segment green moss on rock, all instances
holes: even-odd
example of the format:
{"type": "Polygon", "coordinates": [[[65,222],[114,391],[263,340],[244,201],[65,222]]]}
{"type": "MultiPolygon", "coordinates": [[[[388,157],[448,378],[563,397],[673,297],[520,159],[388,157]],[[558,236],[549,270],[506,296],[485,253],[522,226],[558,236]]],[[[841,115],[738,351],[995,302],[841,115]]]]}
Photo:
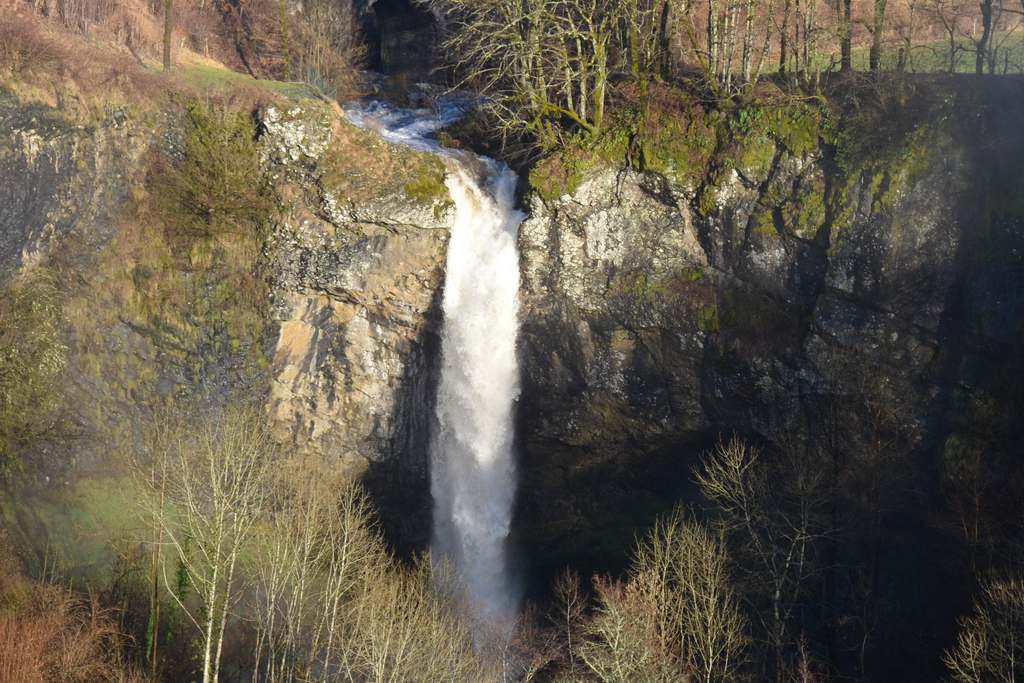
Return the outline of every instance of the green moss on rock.
{"type": "Polygon", "coordinates": [[[409,174],[409,179],[403,186],[404,192],[410,199],[428,205],[434,205],[448,200],[448,192],[445,183],[445,170],[441,162],[433,156],[425,155],[420,158],[409,174]]]}
{"type": "Polygon", "coordinates": [[[706,333],[717,333],[719,330],[719,320],[718,307],[713,304],[702,304],[695,310],[696,324],[699,330],[706,333]]]}
{"type": "Polygon", "coordinates": [[[702,110],[695,106],[684,114],[671,116],[663,114],[650,117],[642,131],[641,146],[645,168],[662,174],[678,183],[695,182],[703,177],[717,145],[717,132],[702,110]]]}

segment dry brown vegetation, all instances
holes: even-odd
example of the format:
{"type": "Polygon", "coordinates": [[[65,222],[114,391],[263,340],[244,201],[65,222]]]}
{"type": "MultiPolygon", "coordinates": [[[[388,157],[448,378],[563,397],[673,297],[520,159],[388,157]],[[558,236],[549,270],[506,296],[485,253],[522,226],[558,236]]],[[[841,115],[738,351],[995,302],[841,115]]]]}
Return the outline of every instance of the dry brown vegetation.
{"type": "Polygon", "coordinates": [[[0,683],[132,683],[143,680],[126,666],[122,653],[124,638],[120,632],[113,612],[100,606],[95,596],[84,598],[57,586],[30,580],[19,572],[13,550],[4,538],[0,538],[0,683]]]}
{"type": "Polygon", "coordinates": [[[14,1],[0,4],[0,86],[27,102],[38,102],[59,108],[65,116],[77,122],[89,121],[117,106],[129,106],[148,112],[163,105],[169,97],[212,97],[247,109],[284,95],[313,93],[313,89],[346,99],[361,89],[357,68],[364,56],[351,15],[325,3],[310,3],[306,12],[279,20],[277,2],[261,0],[241,6],[228,2],[175,2],[172,69],[160,70],[162,4],[133,0],[63,0],[31,2],[14,1]]]}

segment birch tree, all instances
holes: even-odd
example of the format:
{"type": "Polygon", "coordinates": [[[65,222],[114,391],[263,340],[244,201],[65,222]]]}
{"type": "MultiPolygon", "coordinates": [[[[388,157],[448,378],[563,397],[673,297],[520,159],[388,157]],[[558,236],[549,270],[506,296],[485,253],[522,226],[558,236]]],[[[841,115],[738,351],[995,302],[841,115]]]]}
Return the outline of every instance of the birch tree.
{"type": "Polygon", "coordinates": [[[166,561],[162,563],[163,584],[198,633],[203,683],[218,682],[226,627],[239,595],[239,569],[242,552],[262,511],[267,494],[267,475],[276,451],[256,408],[228,408],[219,419],[195,426],[183,420],[173,435],[162,440],[163,448],[150,454],[155,463],[148,469],[153,475],[143,480],[160,504],[154,507],[154,523],[160,526],[162,541],[185,574],[198,599],[198,605],[178,595],[166,561]]]}
{"type": "Polygon", "coordinates": [[[716,506],[722,533],[734,543],[738,559],[748,574],[751,591],[746,598],[756,607],[762,602],[768,609],[759,611],[776,671],[781,672],[785,667],[784,655],[792,640],[791,623],[811,576],[815,573],[815,545],[824,533],[823,513],[825,501],[821,478],[797,453],[785,454],[789,462],[772,472],[762,460],[759,451],[737,440],[719,445],[704,461],[703,470],[696,473],[695,478],[704,496],[716,506]]]}
{"type": "Polygon", "coordinates": [[[1024,679],[1024,579],[1019,576],[996,576],[984,582],[980,595],[975,599],[972,614],[962,619],[955,646],[945,654],[944,661],[953,679],[961,683],[981,683],[991,681],[997,683],[1011,683],[1024,679]]]}
{"type": "Polygon", "coordinates": [[[275,475],[266,518],[254,538],[252,558],[247,568],[253,577],[253,603],[251,609],[256,629],[254,682],[283,683],[294,681],[328,681],[332,671],[351,671],[353,666],[348,657],[347,616],[369,572],[388,557],[379,538],[373,533],[370,511],[364,495],[356,484],[309,465],[291,464],[275,475]]]}

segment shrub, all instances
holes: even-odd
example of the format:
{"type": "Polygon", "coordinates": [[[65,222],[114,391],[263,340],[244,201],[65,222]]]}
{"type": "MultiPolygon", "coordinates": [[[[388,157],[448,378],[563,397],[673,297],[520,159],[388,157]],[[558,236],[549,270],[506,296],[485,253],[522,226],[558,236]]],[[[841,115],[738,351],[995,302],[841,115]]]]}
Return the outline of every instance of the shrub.
{"type": "Polygon", "coordinates": [[[50,39],[36,22],[27,17],[11,14],[0,21],[0,73],[5,73],[16,78],[35,72],[54,69],[65,57],[64,52],[54,40],[50,39]]]}
{"type": "Polygon", "coordinates": [[[61,399],[60,380],[66,361],[67,350],[62,339],[62,312],[60,295],[53,274],[43,269],[37,269],[7,284],[0,292],[0,475],[7,475],[17,464],[18,453],[50,430],[61,399]]]}
{"type": "Polygon", "coordinates": [[[13,560],[13,551],[4,539],[0,540],[0,592],[0,683],[128,683],[142,680],[125,667],[122,653],[123,641],[111,612],[101,607],[95,597],[83,599],[59,587],[30,580],[20,574],[13,560]]]}
{"type": "Polygon", "coordinates": [[[255,138],[255,128],[251,117],[246,113],[193,101],[187,106],[184,138],[179,158],[175,160],[163,159],[156,167],[157,172],[151,179],[151,191],[157,199],[169,241],[173,243],[183,240],[190,244],[196,240],[234,234],[261,237],[267,225],[268,220],[276,205],[269,179],[262,171],[255,138]]]}

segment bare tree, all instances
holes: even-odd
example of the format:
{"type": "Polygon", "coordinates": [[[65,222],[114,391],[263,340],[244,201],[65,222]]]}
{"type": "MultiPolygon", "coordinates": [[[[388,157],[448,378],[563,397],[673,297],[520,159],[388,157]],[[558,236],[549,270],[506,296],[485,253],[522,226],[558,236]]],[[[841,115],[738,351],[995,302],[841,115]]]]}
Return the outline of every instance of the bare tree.
{"type": "Polygon", "coordinates": [[[962,40],[961,24],[968,18],[970,8],[961,0],[927,0],[925,10],[933,26],[940,28],[944,36],[946,44],[946,69],[948,73],[955,73],[960,54],[966,50],[962,40]]]}
{"type": "Polygon", "coordinates": [[[634,40],[634,67],[649,71],[656,42],[654,5],[647,0],[443,0],[450,32],[445,46],[456,58],[456,67],[466,81],[491,98],[491,109],[506,136],[526,132],[546,143],[555,143],[564,124],[595,136],[602,130],[604,119],[615,33],[625,24],[634,40]]]}
{"type": "Polygon", "coordinates": [[[199,599],[198,606],[178,595],[167,572],[167,561],[162,568],[165,586],[200,634],[203,683],[218,681],[226,625],[238,597],[238,571],[241,555],[263,508],[267,493],[267,474],[276,450],[256,408],[231,408],[226,410],[220,420],[194,426],[183,420],[161,450],[150,453],[153,465],[136,469],[153,473],[140,482],[150,487],[155,502],[152,511],[154,521],[162,530],[162,540],[186,574],[199,599]]]}
{"type": "Polygon", "coordinates": [[[251,608],[256,629],[254,681],[278,682],[328,680],[330,671],[353,669],[346,652],[348,611],[372,567],[388,559],[380,539],[373,532],[369,508],[359,486],[308,464],[292,463],[281,467],[275,474],[264,522],[253,538],[249,570],[253,578],[253,603],[251,608]]]}
{"type": "Polygon", "coordinates": [[[677,511],[659,521],[638,547],[631,572],[632,580],[643,594],[657,606],[657,635],[663,650],[678,654],[686,670],[704,682],[734,679],[744,662],[744,651],[747,645],[746,622],[740,611],[731,580],[729,562],[723,544],[702,526],[685,520],[681,511],[677,511]]]}
{"type": "Polygon", "coordinates": [[[565,639],[564,650],[568,662],[564,672],[571,675],[575,674],[577,667],[575,652],[579,645],[579,636],[584,620],[587,604],[587,598],[584,593],[580,582],[579,575],[566,569],[555,581],[554,588],[556,603],[559,608],[552,620],[557,630],[563,634],[565,639]]]}
{"type": "Polygon", "coordinates": [[[595,580],[596,604],[590,619],[581,619],[578,583],[563,579],[559,591],[570,599],[565,602],[566,626],[572,652],[568,674],[606,683],[649,682],[688,680],[711,681],[736,680],[742,676],[748,643],[747,626],[732,584],[729,560],[722,542],[700,525],[686,520],[679,509],[657,523],[638,545],[626,582],[618,582],[600,578],[595,580]]]}
{"type": "Polygon", "coordinates": [[[403,570],[390,561],[377,563],[366,576],[363,590],[352,605],[350,613],[351,637],[345,645],[358,679],[374,683],[403,682],[418,683],[476,681],[499,681],[499,675],[477,657],[473,649],[476,634],[471,634],[463,613],[446,594],[434,591],[429,562],[421,562],[415,571],[403,570]]]}
{"type": "Polygon", "coordinates": [[[984,582],[981,593],[975,600],[972,614],[961,620],[956,645],[943,658],[954,680],[964,683],[980,683],[984,682],[1011,683],[1024,677],[1024,580],[1019,576],[996,576],[984,582]]]}
{"type": "Polygon", "coordinates": [[[306,0],[303,4],[301,19],[301,33],[298,37],[298,77],[319,86],[325,84],[334,90],[331,94],[339,98],[356,89],[355,69],[365,61],[365,48],[358,30],[351,0],[306,0]]]}
{"type": "Polygon", "coordinates": [[[791,622],[806,590],[808,580],[817,570],[814,553],[816,542],[824,535],[822,516],[825,501],[820,475],[798,448],[784,454],[784,459],[772,471],[763,462],[759,451],[737,440],[720,445],[704,459],[703,470],[696,473],[696,480],[704,496],[716,506],[722,533],[735,544],[738,558],[747,571],[748,598],[755,607],[766,602],[767,610],[759,610],[776,670],[780,673],[785,667],[785,654],[794,641],[791,622]]]}

